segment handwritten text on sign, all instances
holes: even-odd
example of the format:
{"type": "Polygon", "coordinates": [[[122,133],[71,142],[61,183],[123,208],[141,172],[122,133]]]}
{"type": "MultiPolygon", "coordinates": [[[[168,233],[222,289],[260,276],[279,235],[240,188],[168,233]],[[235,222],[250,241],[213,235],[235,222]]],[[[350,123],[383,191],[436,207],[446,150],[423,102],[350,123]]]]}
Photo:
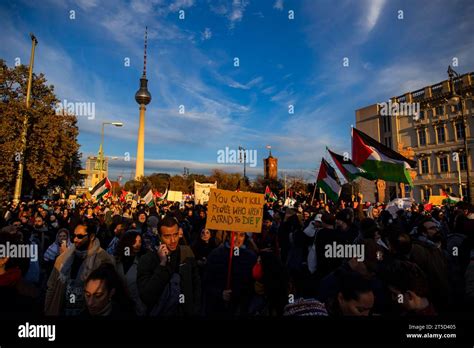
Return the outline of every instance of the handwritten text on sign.
{"type": "Polygon", "coordinates": [[[208,212],[206,228],[229,231],[244,232],[261,232],[262,220],[263,215],[264,195],[247,192],[236,192],[211,188],[210,192],[210,196],[208,204],[208,212]]]}

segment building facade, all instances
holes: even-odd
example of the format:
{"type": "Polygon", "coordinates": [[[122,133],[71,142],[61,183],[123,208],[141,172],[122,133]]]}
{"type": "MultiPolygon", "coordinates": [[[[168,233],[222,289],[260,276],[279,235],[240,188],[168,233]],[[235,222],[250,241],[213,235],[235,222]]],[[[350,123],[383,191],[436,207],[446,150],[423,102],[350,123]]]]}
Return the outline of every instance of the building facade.
{"type": "MultiPolygon", "coordinates": [[[[375,104],[356,110],[356,127],[378,141],[417,162],[417,168],[411,172],[414,184],[413,190],[409,186],[395,183],[385,183],[385,187],[378,182],[379,189],[385,189],[385,201],[398,197],[411,197],[420,202],[427,201],[430,195],[441,195],[443,191],[456,196],[466,196],[468,176],[466,169],[469,162],[470,192],[471,202],[474,201],[473,173],[474,133],[474,105],[473,101],[474,85],[474,73],[470,72],[454,79],[452,84],[447,80],[392,98],[387,102],[375,104]],[[448,102],[452,94],[453,85],[457,94],[461,96],[461,102],[453,106],[448,102]],[[465,154],[464,137],[466,137],[469,156],[465,154]]],[[[367,194],[367,200],[377,192],[376,183],[362,180],[360,185],[362,192],[367,194]]]]}
{"type": "Polygon", "coordinates": [[[86,158],[85,169],[80,171],[81,174],[85,175],[84,183],[83,187],[89,190],[93,188],[99,181],[108,176],[108,158],[104,156],[104,162],[102,170],[100,170],[100,163],[99,165],[100,159],[96,156],[90,156],[86,158]]]}
{"type": "Polygon", "coordinates": [[[278,178],[278,159],[272,156],[271,151],[270,152],[268,158],[263,159],[264,165],[264,178],[266,179],[277,180],[278,178]]]}

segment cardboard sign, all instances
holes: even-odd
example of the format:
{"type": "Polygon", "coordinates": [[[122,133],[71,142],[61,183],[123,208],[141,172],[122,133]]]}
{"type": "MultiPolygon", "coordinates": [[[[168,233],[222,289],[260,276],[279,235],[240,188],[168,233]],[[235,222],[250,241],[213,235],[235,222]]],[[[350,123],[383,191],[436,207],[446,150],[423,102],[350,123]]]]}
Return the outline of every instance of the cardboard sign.
{"type": "Polygon", "coordinates": [[[227,231],[260,233],[262,224],[263,212],[263,207],[265,203],[264,195],[250,192],[238,192],[216,189],[211,188],[208,205],[206,229],[214,229],[227,231]]]}
{"type": "Polygon", "coordinates": [[[195,197],[194,200],[196,205],[199,204],[203,204],[209,201],[210,189],[213,188],[217,189],[217,182],[213,183],[215,184],[207,183],[203,184],[195,181],[194,184],[194,193],[195,197]]]}
{"type": "Polygon", "coordinates": [[[181,202],[183,199],[183,195],[181,191],[170,191],[172,190],[168,191],[167,200],[168,201],[177,202],[181,202]]]}

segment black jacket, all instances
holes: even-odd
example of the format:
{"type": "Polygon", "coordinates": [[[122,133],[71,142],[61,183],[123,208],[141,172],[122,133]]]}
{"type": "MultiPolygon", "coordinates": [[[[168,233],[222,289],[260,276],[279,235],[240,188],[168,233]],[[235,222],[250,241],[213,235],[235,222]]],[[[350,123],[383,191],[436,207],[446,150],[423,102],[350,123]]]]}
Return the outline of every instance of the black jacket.
{"type": "Polygon", "coordinates": [[[184,295],[184,303],[180,303],[177,313],[179,315],[197,315],[200,309],[201,295],[201,283],[195,258],[191,249],[187,246],[179,246],[174,256],[180,260],[175,265],[173,261],[165,266],[161,266],[159,257],[156,252],[149,252],[141,257],[138,265],[137,278],[137,283],[140,297],[150,310],[157,304],[165,288],[169,282],[173,273],[178,272],[181,278],[181,294],[184,295]]]}
{"type": "Polygon", "coordinates": [[[226,242],[212,251],[208,257],[207,268],[204,276],[204,280],[206,311],[206,315],[246,315],[248,312],[249,304],[254,291],[254,284],[252,276],[252,270],[257,258],[255,253],[248,249],[240,248],[238,256],[232,256],[231,286],[232,294],[230,304],[226,304],[223,298],[223,292],[226,288],[227,282],[228,269],[230,248],[226,242]]]}

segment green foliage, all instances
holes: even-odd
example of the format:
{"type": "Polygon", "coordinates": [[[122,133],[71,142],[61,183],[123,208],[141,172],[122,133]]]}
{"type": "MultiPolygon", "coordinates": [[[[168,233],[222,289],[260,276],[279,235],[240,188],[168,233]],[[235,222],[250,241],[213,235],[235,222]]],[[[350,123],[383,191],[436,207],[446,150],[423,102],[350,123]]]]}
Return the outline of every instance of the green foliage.
{"type": "Polygon", "coordinates": [[[54,93],[54,87],[48,84],[44,74],[33,75],[30,103],[30,108],[26,110],[26,93],[28,78],[28,67],[23,65],[9,69],[4,60],[0,59],[0,159],[0,194],[9,196],[13,194],[19,159],[22,155],[25,161],[22,194],[28,193],[32,190],[37,193],[43,192],[49,188],[59,186],[64,189],[68,189],[73,185],[77,185],[80,180],[79,170],[81,165],[79,152],[77,119],[75,115],[56,115],[55,108],[58,101],[54,93]],[[28,116],[26,149],[23,155],[21,152],[21,137],[25,115],[28,116]]]}

